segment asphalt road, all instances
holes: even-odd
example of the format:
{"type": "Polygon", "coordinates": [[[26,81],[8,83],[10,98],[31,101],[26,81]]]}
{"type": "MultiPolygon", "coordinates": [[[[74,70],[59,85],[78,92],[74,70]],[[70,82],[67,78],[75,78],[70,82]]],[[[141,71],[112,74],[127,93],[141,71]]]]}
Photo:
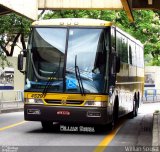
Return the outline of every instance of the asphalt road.
{"type": "MultiPolygon", "coordinates": [[[[101,152],[99,151],[115,152],[119,151],[120,152],[127,151],[126,147],[127,148],[131,148],[131,150],[136,150],[134,146],[140,146],[137,148],[141,148],[143,146],[151,146],[152,140],[152,119],[153,113],[160,106],[159,102],[154,104],[145,104],[140,108],[138,117],[131,119],[123,118],[119,120],[119,124],[117,124],[116,129],[112,131],[108,131],[107,128],[96,126],[81,126],[83,131],[77,131],[76,127],[80,128],[76,124],[69,126],[65,124],[54,124],[52,131],[44,131],[41,126],[41,122],[30,122],[24,121],[23,112],[10,113],[4,114],[0,114],[0,141],[1,151],[5,151],[24,152],[41,152],[39,151],[48,152],[52,151],[55,152],[75,152],[73,151],[80,152],[101,152]],[[92,129],[88,129],[92,132],[85,131],[85,127],[89,127],[92,129]],[[70,131],[66,131],[62,128],[70,128],[70,131]]],[[[141,149],[137,150],[141,151],[141,149]]]]}

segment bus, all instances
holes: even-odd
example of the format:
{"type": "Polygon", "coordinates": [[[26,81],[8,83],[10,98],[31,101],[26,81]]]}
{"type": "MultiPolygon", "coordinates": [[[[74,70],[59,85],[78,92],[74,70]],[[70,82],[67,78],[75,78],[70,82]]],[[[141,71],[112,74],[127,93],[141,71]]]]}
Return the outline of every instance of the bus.
{"type": "Polygon", "coordinates": [[[24,116],[26,121],[40,121],[44,129],[51,128],[54,122],[64,123],[91,124],[104,125],[109,124],[114,125],[118,118],[127,114],[132,118],[137,116],[138,110],[143,93],[144,81],[144,58],[143,45],[137,40],[114,25],[110,22],[97,19],[73,18],[66,18],[62,19],[53,19],[36,21],[32,24],[32,28],[27,50],[23,50],[18,57],[18,69],[25,74],[24,105],[24,116]],[[26,65],[23,69],[23,57],[26,56],[26,65]]]}

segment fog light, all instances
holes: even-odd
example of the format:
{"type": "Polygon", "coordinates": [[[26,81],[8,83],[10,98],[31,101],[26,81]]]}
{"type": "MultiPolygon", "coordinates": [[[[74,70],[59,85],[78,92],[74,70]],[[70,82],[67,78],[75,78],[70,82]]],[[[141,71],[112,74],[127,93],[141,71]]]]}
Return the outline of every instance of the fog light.
{"type": "Polygon", "coordinates": [[[87,117],[101,117],[101,113],[99,112],[98,112],[91,111],[87,112],[87,117]]]}
{"type": "Polygon", "coordinates": [[[27,109],[27,114],[29,114],[40,115],[41,113],[39,109],[27,109]]]}

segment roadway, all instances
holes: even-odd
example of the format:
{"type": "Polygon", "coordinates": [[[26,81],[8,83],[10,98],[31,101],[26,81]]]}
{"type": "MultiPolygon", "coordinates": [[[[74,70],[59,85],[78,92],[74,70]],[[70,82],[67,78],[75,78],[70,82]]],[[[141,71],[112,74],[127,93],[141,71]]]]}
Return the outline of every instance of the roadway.
{"type": "Polygon", "coordinates": [[[82,152],[86,151],[89,152],[100,152],[104,151],[107,152],[118,152],[116,151],[123,152],[128,150],[125,148],[131,148],[132,151],[137,150],[142,151],[142,146],[146,146],[144,150],[150,151],[148,146],[152,146],[152,128],[153,112],[158,109],[158,105],[160,108],[160,103],[156,103],[152,104],[145,104],[140,108],[138,117],[131,119],[124,118],[120,119],[116,127],[113,131],[108,131],[106,128],[97,126],[82,126],[85,127],[90,127],[89,129],[84,128],[80,131],[75,129],[80,127],[75,124],[70,126],[64,125],[54,124],[52,131],[44,131],[41,126],[41,123],[37,122],[30,122],[24,121],[23,112],[8,113],[0,114],[0,141],[1,151],[6,151],[8,150],[16,152],[41,152],[39,151],[48,152],[52,151],[55,152],[73,152],[71,151],[82,152]],[[140,149],[134,149],[136,145],[140,149]]]}

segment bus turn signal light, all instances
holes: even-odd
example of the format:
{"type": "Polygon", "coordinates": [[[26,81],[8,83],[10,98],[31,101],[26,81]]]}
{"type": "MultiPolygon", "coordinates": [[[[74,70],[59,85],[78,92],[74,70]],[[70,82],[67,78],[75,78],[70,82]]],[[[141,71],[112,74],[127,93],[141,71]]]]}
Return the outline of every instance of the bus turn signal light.
{"type": "Polygon", "coordinates": [[[105,101],[86,101],[85,104],[85,106],[89,106],[100,107],[107,107],[107,102],[105,101]]]}

